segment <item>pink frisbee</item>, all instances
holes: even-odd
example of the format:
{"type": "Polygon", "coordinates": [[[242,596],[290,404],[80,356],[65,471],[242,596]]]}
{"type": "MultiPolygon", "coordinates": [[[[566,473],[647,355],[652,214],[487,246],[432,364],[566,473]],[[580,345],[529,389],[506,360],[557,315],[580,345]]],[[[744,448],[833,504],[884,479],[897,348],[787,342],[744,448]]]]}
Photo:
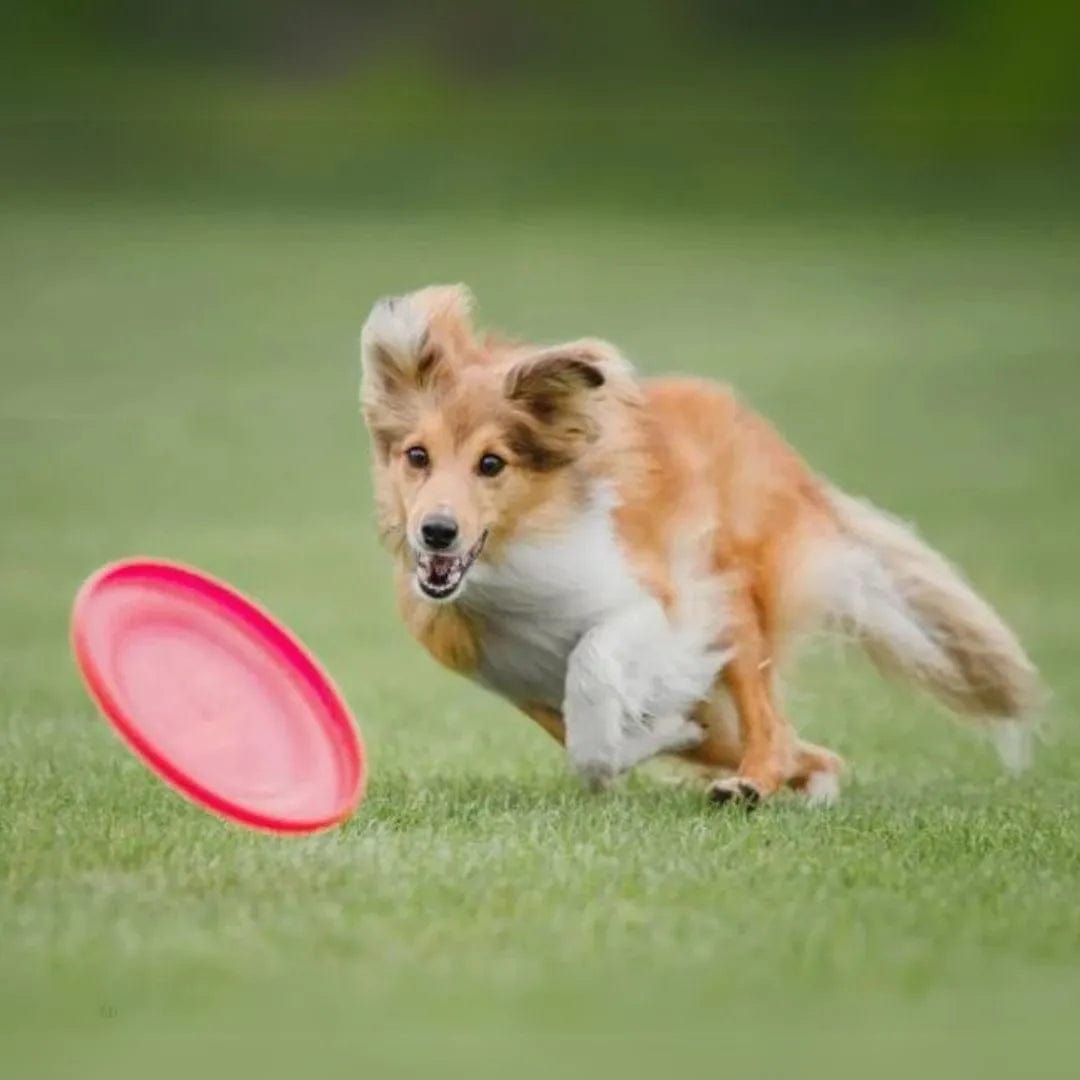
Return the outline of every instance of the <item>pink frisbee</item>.
{"type": "Polygon", "coordinates": [[[226,584],[193,569],[160,560],[132,559],[106,566],[90,577],[78,592],[72,618],[72,641],[77,662],[89,691],[122,739],[153,771],[196,804],[246,826],[287,833],[311,832],[338,824],[352,813],[362,797],[365,775],[364,749],[356,725],[340,693],[303,645],[267,613],[226,584]]]}

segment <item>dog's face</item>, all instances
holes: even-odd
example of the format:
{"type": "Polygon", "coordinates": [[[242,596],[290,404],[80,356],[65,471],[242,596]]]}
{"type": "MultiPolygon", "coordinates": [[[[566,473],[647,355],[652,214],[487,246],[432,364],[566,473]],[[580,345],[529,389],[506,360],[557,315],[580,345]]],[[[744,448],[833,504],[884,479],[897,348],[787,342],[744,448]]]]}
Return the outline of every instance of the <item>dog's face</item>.
{"type": "Polygon", "coordinates": [[[496,558],[505,545],[525,532],[550,526],[573,513],[582,498],[582,477],[576,467],[599,433],[594,404],[614,355],[603,343],[581,342],[542,350],[475,340],[468,317],[468,294],[458,287],[430,289],[376,304],[365,326],[362,339],[364,413],[372,438],[380,527],[387,544],[407,562],[419,593],[436,603],[456,599],[466,586],[469,571],[478,560],[496,558]]]}

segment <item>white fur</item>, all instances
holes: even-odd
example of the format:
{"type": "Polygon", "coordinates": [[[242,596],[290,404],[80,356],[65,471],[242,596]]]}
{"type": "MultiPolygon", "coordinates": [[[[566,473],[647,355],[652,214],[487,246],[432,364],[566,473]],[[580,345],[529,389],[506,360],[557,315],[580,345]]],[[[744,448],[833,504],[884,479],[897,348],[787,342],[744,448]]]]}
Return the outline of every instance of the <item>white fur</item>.
{"type": "Polygon", "coordinates": [[[1017,775],[1025,771],[1031,766],[1034,756],[1035,729],[1032,723],[1027,720],[991,720],[990,733],[999,757],[1008,772],[1017,775]]]}
{"type": "Polygon", "coordinates": [[[395,298],[384,298],[374,305],[364,325],[361,335],[361,358],[365,374],[369,372],[375,358],[375,350],[384,350],[401,363],[415,357],[421,348],[428,326],[429,314],[410,296],[395,298]]]}
{"type": "Polygon", "coordinates": [[[582,634],[614,613],[643,599],[646,595],[632,577],[617,547],[610,520],[610,501],[599,499],[560,534],[512,545],[497,565],[481,558],[470,571],[459,603],[478,615],[483,626],[479,680],[507,698],[558,708],[563,704],[567,658],[582,634]]]}
{"type": "Polygon", "coordinates": [[[881,670],[906,677],[924,686],[955,711],[985,721],[1003,764],[1012,772],[1021,772],[1031,763],[1035,728],[1030,711],[1039,695],[1038,676],[1014,635],[984,601],[976,595],[940,555],[925,546],[909,528],[867,505],[834,492],[835,503],[849,514],[844,520],[854,534],[819,544],[806,551],[794,577],[793,592],[802,630],[817,622],[862,646],[881,670]],[[987,709],[980,679],[1016,710],[1010,715],[995,715],[987,709]]]}
{"type": "Polygon", "coordinates": [[[807,800],[811,805],[822,806],[830,806],[835,804],[839,798],[840,790],[839,778],[836,773],[822,770],[809,774],[804,791],[807,800]]]}
{"type": "Polygon", "coordinates": [[[956,711],[985,719],[1029,720],[1043,703],[1044,695],[1038,673],[1011,629],[945,558],[927,545],[910,526],[864,501],[830,490],[829,497],[847,540],[848,583],[834,594],[829,609],[834,623],[855,634],[878,668],[916,680],[956,711]]]}
{"type": "Polygon", "coordinates": [[[671,626],[660,604],[650,596],[613,613],[586,632],[568,657],[563,711],[568,755],[575,770],[590,782],[602,782],[657,752],[694,745],[696,726],[685,720],[685,712],[707,693],[723,658],[701,640],[696,648],[671,626]]]}
{"type": "Polygon", "coordinates": [[[637,584],[616,539],[611,519],[613,500],[609,492],[599,491],[587,510],[560,534],[513,545],[498,565],[480,561],[472,568],[461,601],[481,622],[480,682],[510,699],[563,709],[569,757],[574,768],[589,779],[601,781],[654,754],[689,747],[700,732],[684,718],[691,705],[705,697],[726,657],[717,647],[724,621],[722,590],[714,578],[682,582],[680,611],[671,621],[657,601],[637,584]]]}
{"type": "Polygon", "coordinates": [[[897,652],[909,657],[913,665],[928,669],[944,666],[948,660],[940,645],[926,631],[899,588],[872,551],[846,539],[828,540],[805,553],[795,585],[799,591],[798,602],[811,612],[811,619],[842,635],[857,639],[869,627],[876,638],[888,640],[897,652]]]}

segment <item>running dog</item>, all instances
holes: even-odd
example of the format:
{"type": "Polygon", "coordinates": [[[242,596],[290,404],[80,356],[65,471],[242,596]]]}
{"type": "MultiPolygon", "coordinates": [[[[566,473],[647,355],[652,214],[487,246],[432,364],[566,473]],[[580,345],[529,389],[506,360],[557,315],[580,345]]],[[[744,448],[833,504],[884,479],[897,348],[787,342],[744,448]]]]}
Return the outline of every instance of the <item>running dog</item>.
{"type": "Polygon", "coordinates": [[[835,799],[843,761],[834,753],[800,739],[779,707],[774,687],[778,668],[798,636],[824,628],[858,643],[880,669],[920,684],[957,712],[994,722],[1000,746],[1018,765],[1042,691],[1037,673],[1014,634],[949,564],[902,522],[818,478],[766,421],[741,404],[727,387],[692,378],[639,379],[615,346],[591,338],[545,347],[476,334],[465,287],[438,286],[376,303],[362,331],[362,406],[371,439],[379,532],[394,561],[400,612],[410,632],[438,661],[509,700],[565,745],[570,766],[595,787],[658,754],[677,754],[712,773],[711,798],[753,804],[788,786],[817,802],[835,799]]]}

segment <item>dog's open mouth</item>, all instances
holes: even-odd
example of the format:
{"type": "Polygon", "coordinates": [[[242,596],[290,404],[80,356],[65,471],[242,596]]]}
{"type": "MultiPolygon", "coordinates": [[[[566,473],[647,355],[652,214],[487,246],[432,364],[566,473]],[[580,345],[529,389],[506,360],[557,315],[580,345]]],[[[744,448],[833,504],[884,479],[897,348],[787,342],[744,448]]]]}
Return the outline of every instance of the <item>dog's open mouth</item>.
{"type": "Polygon", "coordinates": [[[461,586],[469,569],[482,551],[487,535],[486,530],[469,551],[463,555],[446,555],[426,552],[417,554],[416,578],[421,591],[430,598],[438,600],[446,600],[455,594],[461,586]]]}

